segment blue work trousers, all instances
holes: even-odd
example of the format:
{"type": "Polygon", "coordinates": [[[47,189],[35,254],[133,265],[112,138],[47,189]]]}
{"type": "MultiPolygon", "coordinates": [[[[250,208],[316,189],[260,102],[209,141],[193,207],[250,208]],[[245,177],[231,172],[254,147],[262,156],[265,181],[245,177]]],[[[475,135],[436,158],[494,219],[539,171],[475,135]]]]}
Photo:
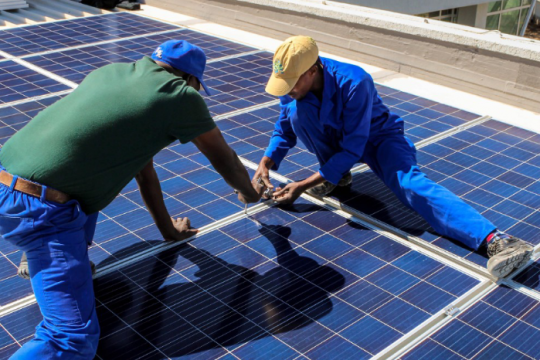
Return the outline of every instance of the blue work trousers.
{"type": "Polygon", "coordinates": [[[44,319],[36,328],[35,336],[14,354],[11,359],[35,360],[40,359],[94,359],[99,338],[99,327],[96,313],[91,271],[88,254],[88,246],[92,240],[96,225],[97,213],[89,216],[82,211],[77,201],[73,200],[63,204],[45,201],[45,186],[41,198],[31,196],[14,190],[15,178],[11,186],[0,185],[0,241],[8,241],[26,253],[33,290],[44,319]]]}
{"type": "Polygon", "coordinates": [[[417,165],[415,145],[401,133],[396,134],[386,135],[378,141],[368,142],[361,161],[367,164],[372,170],[392,191],[405,205],[418,213],[441,235],[456,240],[473,249],[477,250],[483,241],[496,227],[473,208],[447,189],[428,178],[417,165]]]}

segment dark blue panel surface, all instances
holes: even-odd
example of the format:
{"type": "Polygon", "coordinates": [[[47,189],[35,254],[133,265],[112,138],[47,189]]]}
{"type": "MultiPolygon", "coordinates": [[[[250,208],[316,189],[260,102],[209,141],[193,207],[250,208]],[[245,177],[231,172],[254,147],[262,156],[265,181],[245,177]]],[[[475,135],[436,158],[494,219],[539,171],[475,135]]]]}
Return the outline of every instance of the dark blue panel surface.
{"type": "Polygon", "coordinates": [[[534,263],[533,263],[528,267],[522,271],[519,275],[514,278],[515,281],[528,287],[540,292],[540,260],[538,260],[534,263]]]}
{"type": "Polygon", "coordinates": [[[463,125],[469,121],[480,117],[479,115],[464,111],[447,105],[393,89],[382,85],[376,85],[379,95],[385,104],[389,107],[391,111],[401,116],[404,121],[406,134],[415,143],[433,136],[457,126],[463,125]]]}
{"type": "Polygon", "coordinates": [[[439,358],[496,359],[537,359],[540,355],[540,331],[538,324],[540,309],[539,302],[517,291],[502,285],[490,293],[440,330],[431,336],[405,355],[401,359],[432,359],[439,358]]]}
{"type": "Polygon", "coordinates": [[[57,92],[70,89],[71,88],[33,70],[12,61],[0,62],[0,104],[12,102],[34,97],[46,95],[57,92]]]}
{"type": "Polygon", "coordinates": [[[78,18],[66,21],[50,22],[29,26],[20,27],[2,31],[0,38],[0,50],[15,56],[22,56],[30,54],[93,43],[162,31],[178,29],[178,26],[161,22],[145,17],[139,16],[125,12],[121,12],[103,15],[78,18]]]}
{"type": "MultiPolygon", "coordinates": [[[[166,207],[173,218],[188,217],[191,221],[192,226],[198,228],[242,211],[245,207],[238,200],[232,189],[208,163],[206,159],[198,151],[190,154],[194,145],[190,143],[186,145],[177,144],[163,150],[154,157],[155,167],[160,180],[166,207]]],[[[116,254],[117,259],[126,256],[123,250],[129,247],[136,247],[142,250],[152,246],[152,240],[163,239],[145,207],[134,179],[111,204],[102,211],[94,239],[94,249],[100,254],[99,248],[109,254],[116,254]]]]}
{"type": "MultiPolygon", "coordinates": [[[[540,188],[537,175],[540,171],[540,138],[537,134],[495,121],[489,121],[418,150],[418,159],[421,169],[433,180],[443,185],[470,204],[502,230],[535,244],[540,244],[540,216],[537,209],[540,204],[540,188]]],[[[342,190],[334,192],[334,196],[345,204],[397,227],[469,260],[484,266],[488,260],[484,251],[474,252],[458,243],[439,237],[419,215],[404,207],[401,203],[370,170],[355,176],[351,191],[342,190]]]]}
{"type": "Polygon", "coordinates": [[[212,90],[212,97],[204,96],[212,115],[219,115],[244,108],[268,102],[277,99],[264,91],[267,82],[272,70],[271,66],[272,58],[272,54],[267,52],[263,52],[208,64],[205,71],[205,82],[212,90]]]}
{"type": "Polygon", "coordinates": [[[60,96],[53,96],[43,99],[25,102],[17,105],[0,107],[0,147],[12,135],[23,127],[32,118],[39,112],[49,105],[55,102],[65,95],[60,96]]]}
{"type": "Polygon", "coordinates": [[[247,46],[186,29],[161,34],[142,37],[134,39],[117,41],[100,45],[90,46],[26,58],[25,60],[79,84],[89,72],[108,64],[123,62],[132,62],[140,59],[144,56],[150,56],[157,46],[168,40],[175,39],[186,40],[200,47],[204,50],[208,60],[255,50],[256,49],[247,46]]]}
{"type": "MultiPolygon", "coordinates": [[[[258,223],[246,218],[196,239],[191,244],[164,251],[96,279],[95,284],[98,312],[102,331],[98,354],[103,359],[137,356],[216,358],[228,353],[243,359],[267,359],[270,354],[281,359],[295,358],[303,354],[309,358],[325,358],[338,354],[344,357],[368,358],[376,354],[459,296],[452,289],[451,269],[406,247],[301,199],[296,205],[283,208],[270,208],[253,215],[258,223]],[[440,277],[447,277],[446,290],[439,286],[440,277]],[[431,265],[429,271],[420,271],[418,263],[431,265]],[[398,290],[395,278],[408,283],[398,290]],[[389,248],[389,254],[381,251],[378,242],[389,248]]],[[[27,321],[19,326],[3,317],[0,322],[17,339],[25,338],[38,320],[29,314],[27,321]]],[[[137,253],[141,248],[135,244],[103,259],[102,264],[113,262],[119,257],[137,253]]],[[[460,273],[455,288],[466,291],[478,282],[460,273]]],[[[149,247],[162,242],[149,240],[149,247]]]]}
{"type": "MultiPolygon", "coordinates": [[[[269,142],[276,122],[279,116],[280,108],[279,104],[270,107],[254,111],[218,121],[218,125],[223,132],[231,137],[228,141],[235,150],[240,149],[240,155],[246,159],[256,163],[259,163],[269,142]]],[[[299,141],[296,147],[289,151],[288,155],[282,162],[277,172],[292,179],[299,180],[309,176],[318,169],[318,162],[315,156],[307,151],[303,143],[299,141]]]]}

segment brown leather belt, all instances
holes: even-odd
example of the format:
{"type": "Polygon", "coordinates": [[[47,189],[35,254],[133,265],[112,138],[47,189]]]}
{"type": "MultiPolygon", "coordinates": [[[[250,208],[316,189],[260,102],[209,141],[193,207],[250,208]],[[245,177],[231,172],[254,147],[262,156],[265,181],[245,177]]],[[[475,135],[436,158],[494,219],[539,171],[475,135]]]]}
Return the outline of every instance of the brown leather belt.
{"type": "MultiPolygon", "coordinates": [[[[14,187],[14,190],[33,196],[40,198],[42,193],[43,186],[29,181],[21,178],[18,178],[16,183],[14,187]]],[[[70,196],[54,189],[48,188],[47,187],[46,192],[45,200],[63,204],[70,200],[70,196]]],[[[5,171],[0,171],[0,183],[5,185],[9,187],[12,183],[14,176],[5,171]]]]}

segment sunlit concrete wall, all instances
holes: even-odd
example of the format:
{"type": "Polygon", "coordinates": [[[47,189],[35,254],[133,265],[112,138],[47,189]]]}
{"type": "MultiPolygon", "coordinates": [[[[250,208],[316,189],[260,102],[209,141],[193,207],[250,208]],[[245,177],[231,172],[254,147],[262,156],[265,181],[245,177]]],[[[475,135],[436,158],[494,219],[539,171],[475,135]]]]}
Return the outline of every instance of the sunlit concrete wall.
{"type": "Polygon", "coordinates": [[[540,42],[467,27],[400,14],[348,5],[324,5],[319,1],[255,0],[146,0],[147,4],[218,23],[279,39],[298,34],[310,35],[317,40],[322,50],[398,72],[531,110],[540,112],[540,42]]]}
{"type": "Polygon", "coordinates": [[[334,0],[336,1],[356,5],[363,6],[385,10],[407,14],[418,14],[435,11],[455,8],[459,8],[488,2],[485,0],[334,0]]]}

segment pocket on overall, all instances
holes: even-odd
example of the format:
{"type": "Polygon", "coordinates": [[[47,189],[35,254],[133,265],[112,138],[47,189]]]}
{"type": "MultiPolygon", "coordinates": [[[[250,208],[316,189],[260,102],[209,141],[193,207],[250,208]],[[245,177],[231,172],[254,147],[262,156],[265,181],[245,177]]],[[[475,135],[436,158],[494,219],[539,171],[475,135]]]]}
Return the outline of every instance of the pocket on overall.
{"type": "Polygon", "coordinates": [[[32,232],[34,228],[34,218],[12,216],[0,215],[0,237],[6,240],[16,244],[28,234],[32,232]]]}

